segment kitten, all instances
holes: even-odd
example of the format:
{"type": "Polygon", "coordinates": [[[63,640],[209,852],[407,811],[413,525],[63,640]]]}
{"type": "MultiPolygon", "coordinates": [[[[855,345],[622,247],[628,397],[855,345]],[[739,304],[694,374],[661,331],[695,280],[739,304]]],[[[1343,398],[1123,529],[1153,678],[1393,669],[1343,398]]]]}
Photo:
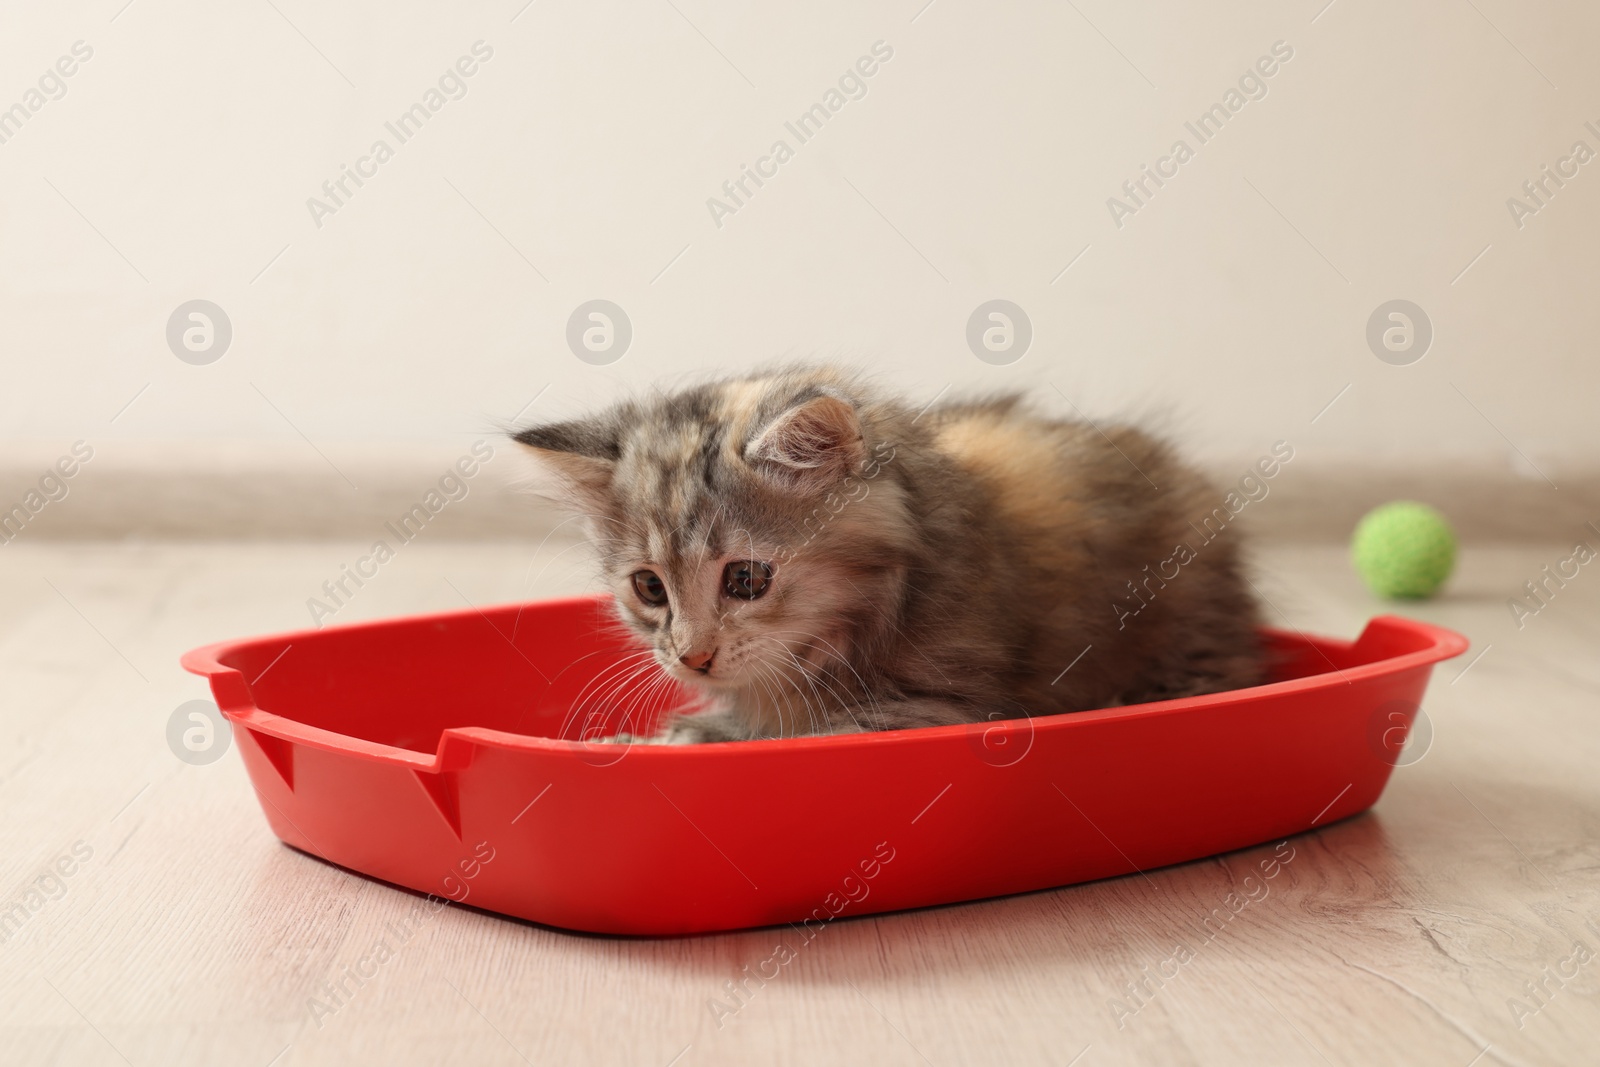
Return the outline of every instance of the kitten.
{"type": "Polygon", "coordinates": [[[1159,442],[1132,428],[1107,428],[1032,413],[1016,396],[916,407],[877,394],[839,370],[804,368],[690,388],[646,401],[625,401],[591,418],[527,428],[515,434],[555,477],[558,499],[585,516],[621,619],[649,645],[660,668],[705,694],[711,710],[677,717],[653,741],[700,742],[905,728],[1052,714],[1207,693],[1257,684],[1264,674],[1255,603],[1247,593],[1231,533],[1191,526],[1221,505],[1221,494],[1159,442]]]}

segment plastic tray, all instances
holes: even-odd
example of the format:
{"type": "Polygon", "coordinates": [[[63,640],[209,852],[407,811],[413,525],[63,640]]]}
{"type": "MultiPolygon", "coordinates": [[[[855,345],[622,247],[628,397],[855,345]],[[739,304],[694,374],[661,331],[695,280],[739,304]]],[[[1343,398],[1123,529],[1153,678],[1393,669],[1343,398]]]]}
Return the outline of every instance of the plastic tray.
{"type": "Polygon", "coordinates": [[[553,926],[593,932],[666,935],[802,922],[997,896],[1122,875],[1278,839],[1364,811],[1381,796],[1434,663],[1462,653],[1468,641],[1445,629],[1392,616],[1374,618],[1356,642],[1264,630],[1279,666],[1273,683],[1223,694],[1040,718],[881,733],[688,746],[594,744],[579,739],[617,731],[627,713],[640,731],[685,696],[668,688],[616,687],[632,648],[602,598],[579,598],[401,619],[208,645],[185,654],[182,666],[209,679],[273,832],[295,848],[390,883],[553,926]]]}

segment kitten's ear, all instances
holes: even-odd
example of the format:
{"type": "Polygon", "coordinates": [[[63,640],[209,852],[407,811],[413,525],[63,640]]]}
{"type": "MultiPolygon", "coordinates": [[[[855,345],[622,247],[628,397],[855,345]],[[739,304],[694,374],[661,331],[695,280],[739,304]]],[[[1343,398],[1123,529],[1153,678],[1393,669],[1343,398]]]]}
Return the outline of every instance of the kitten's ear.
{"type": "Polygon", "coordinates": [[[543,469],[554,477],[553,495],[583,511],[593,510],[608,496],[617,463],[621,454],[617,424],[596,419],[585,419],[526,428],[514,434],[512,439],[531,450],[543,469]]]}
{"type": "Polygon", "coordinates": [[[805,492],[818,492],[839,482],[867,456],[858,412],[849,402],[830,394],[822,394],[807,399],[786,410],[766,426],[745,449],[746,459],[757,469],[785,487],[805,492]]]}

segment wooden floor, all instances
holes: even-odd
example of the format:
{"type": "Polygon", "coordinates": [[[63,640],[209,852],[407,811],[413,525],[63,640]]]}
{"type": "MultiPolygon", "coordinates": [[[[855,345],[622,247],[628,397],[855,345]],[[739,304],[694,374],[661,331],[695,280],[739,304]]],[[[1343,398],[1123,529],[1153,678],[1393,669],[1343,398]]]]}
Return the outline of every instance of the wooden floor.
{"type": "MultiPolygon", "coordinates": [[[[1271,847],[1080,887],[834,924],[735,1014],[717,1019],[708,1005],[743,966],[769,957],[785,929],[662,941],[577,936],[450,906],[431,919],[334,1014],[313,1012],[320,985],[354,963],[418,898],[294,853],[271,837],[235,753],[204,767],[179,761],[165,738],[176,705],[209,694],[176,666],[180,651],[213,639],[305,625],[307,600],[365,545],[53,544],[20,540],[0,551],[0,914],[21,902],[24,920],[0,946],[0,1063],[273,1066],[423,1064],[1079,1064],[1579,1064],[1600,1062],[1600,600],[1600,564],[1587,567],[1519,632],[1505,601],[1565,552],[1558,545],[1469,551],[1449,595],[1410,612],[1468,633],[1473,651],[1438,670],[1425,705],[1435,733],[1425,758],[1398,769],[1375,811],[1291,840],[1293,861],[1217,938],[1205,943],[1199,925],[1271,847]],[[1174,978],[1158,978],[1177,941],[1195,948],[1174,978]]],[[[341,620],[577,591],[588,584],[581,549],[421,542],[408,546],[336,617],[341,620]]],[[[1338,550],[1317,547],[1262,552],[1258,585],[1295,627],[1350,636],[1381,609],[1358,588],[1338,550]]]]}

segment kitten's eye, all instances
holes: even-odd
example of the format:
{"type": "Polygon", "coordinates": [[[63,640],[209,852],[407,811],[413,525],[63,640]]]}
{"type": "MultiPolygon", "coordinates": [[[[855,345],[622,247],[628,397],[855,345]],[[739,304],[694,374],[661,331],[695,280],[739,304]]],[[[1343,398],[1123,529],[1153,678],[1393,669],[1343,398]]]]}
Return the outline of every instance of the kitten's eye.
{"type": "Polygon", "coordinates": [[[738,561],[727,564],[723,574],[723,587],[726,595],[746,600],[755,600],[766,592],[772,576],[772,569],[768,564],[756,561],[738,561]]]}
{"type": "Polygon", "coordinates": [[[648,570],[642,570],[632,574],[632,585],[640,600],[652,606],[661,606],[667,603],[668,595],[663,582],[657,574],[648,570]]]}

